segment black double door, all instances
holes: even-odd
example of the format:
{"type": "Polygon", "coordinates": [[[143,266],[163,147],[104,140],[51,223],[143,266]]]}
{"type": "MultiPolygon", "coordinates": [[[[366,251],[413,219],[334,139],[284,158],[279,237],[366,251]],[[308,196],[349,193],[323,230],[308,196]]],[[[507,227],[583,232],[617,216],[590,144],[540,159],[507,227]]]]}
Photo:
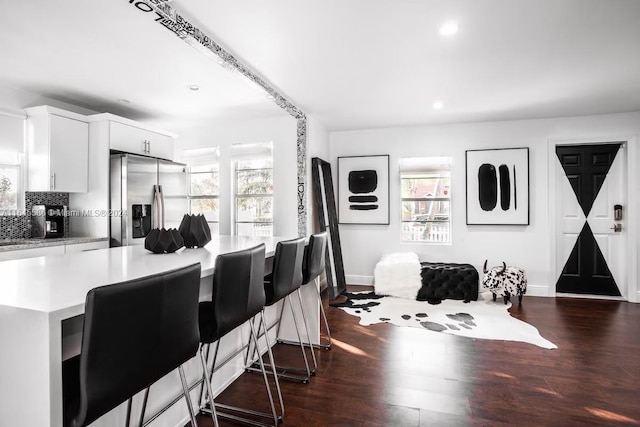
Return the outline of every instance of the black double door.
{"type": "MultiPolygon", "coordinates": [[[[586,219],[583,227],[559,278],[556,285],[556,291],[562,293],[569,293],[614,296],[620,296],[621,294],[605,258],[596,241],[588,220],[586,219]]],[[[622,143],[611,144],[599,144],[556,146],[556,154],[576,196],[585,218],[589,218],[589,214],[616,157],[622,143]]]]}

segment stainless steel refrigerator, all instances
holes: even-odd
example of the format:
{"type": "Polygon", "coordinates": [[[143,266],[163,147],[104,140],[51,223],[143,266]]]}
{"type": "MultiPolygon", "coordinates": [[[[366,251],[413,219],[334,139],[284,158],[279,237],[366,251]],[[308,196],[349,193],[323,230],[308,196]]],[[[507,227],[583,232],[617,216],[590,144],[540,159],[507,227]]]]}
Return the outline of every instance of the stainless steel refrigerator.
{"type": "Polygon", "coordinates": [[[187,176],[186,165],[169,161],[128,154],[112,154],[110,169],[110,207],[112,214],[110,222],[111,246],[121,246],[143,244],[146,236],[151,229],[162,227],[164,222],[164,228],[178,228],[184,214],[188,213],[187,184],[187,176]]]}

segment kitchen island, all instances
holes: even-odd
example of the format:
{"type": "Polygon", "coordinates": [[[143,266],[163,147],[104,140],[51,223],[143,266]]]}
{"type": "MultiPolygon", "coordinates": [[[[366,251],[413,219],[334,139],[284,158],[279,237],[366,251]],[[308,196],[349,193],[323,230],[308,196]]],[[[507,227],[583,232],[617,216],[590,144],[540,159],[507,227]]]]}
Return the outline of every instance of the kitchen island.
{"type": "MultiPolygon", "coordinates": [[[[92,288],[138,278],[200,262],[202,267],[201,282],[201,298],[211,297],[211,277],[217,255],[265,243],[268,257],[273,255],[277,242],[286,239],[281,237],[257,238],[230,236],[213,236],[213,240],[202,249],[183,249],[173,254],[153,254],[138,245],[51,256],[0,262],[0,426],[62,426],[62,361],[79,353],[80,336],[86,293],[92,288]]],[[[167,376],[152,387],[147,414],[151,414],[172,400],[181,389],[177,374],[167,376]]],[[[150,425],[172,427],[183,426],[187,420],[187,411],[183,403],[175,405],[150,425]]],[[[219,392],[243,372],[241,354],[238,359],[224,367],[216,376],[215,386],[219,392]]],[[[248,336],[245,328],[238,328],[229,338],[225,337],[221,347],[221,358],[239,348],[248,336]]],[[[122,405],[98,421],[93,426],[123,425],[124,409],[122,405]]],[[[194,358],[184,367],[192,384],[202,375],[200,366],[194,358]]],[[[317,321],[311,320],[312,335],[319,331],[317,321]]],[[[309,316],[317,318],[317,308],[310,307],[309,316]]],[[[274,319],[276,309],[272,306],[267,318],[274,319]]],[[[133,418],[140,406],[135,399],[133,418]]],[[[197,387],[191,394],[197,402],[197,387]]]]}

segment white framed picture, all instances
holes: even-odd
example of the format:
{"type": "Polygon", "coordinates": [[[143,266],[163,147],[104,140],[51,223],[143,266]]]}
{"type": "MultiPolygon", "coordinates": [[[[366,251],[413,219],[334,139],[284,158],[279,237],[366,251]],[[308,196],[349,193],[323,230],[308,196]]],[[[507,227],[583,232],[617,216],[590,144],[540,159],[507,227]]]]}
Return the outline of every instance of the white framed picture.
{"type": "Polygon", "coordinates": [[[475,150],[466,150],[466,219],[468,225],[529,225],[530,220],[529,209],[529,148],[519,148],[475,150]]]}
{"type": "Polygon", "coordinates": [[[389,155],[338,157],[338,210],[339,224],[389,224],[389,155]]]}

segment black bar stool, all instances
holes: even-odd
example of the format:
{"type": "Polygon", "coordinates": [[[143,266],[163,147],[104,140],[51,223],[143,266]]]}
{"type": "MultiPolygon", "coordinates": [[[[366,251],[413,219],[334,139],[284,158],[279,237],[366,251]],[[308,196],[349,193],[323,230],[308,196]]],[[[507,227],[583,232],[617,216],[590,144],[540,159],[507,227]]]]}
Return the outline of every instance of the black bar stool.
{"type": "MultiPolygon", "coordinates": [[[[291,310],[297,335],[303,358],[305,369],[275,366],[276,370],[280,370],[279,377],[308,383],[310,377],[316,372],[310,370],[308,361],[300,331],[297,315],[291,300],[291,294],[297,292],[302,314],[304,326],[308,337],[310,337],[300,291],[300,287],[302,283],[302,264],[304,253],[305,238],[299,238],[277,243],[274,259],[272,274],[265,277],[264,286],[266,298],[265,306],[272,306],[283,299],[287,301],[291,310]],[[295,375],[288,375],[286,371],[299,372],[307,375],[303,377],[295,375]]],[[[278,322],[270,326],[267,330],[271,330],[274,326],[278,325],[276,336],[279,341],[280,327],[284,310],[284,301],[283,301],[278,322]]],[[[314,366],[318,366],[312,349],[312,355],[314,366]]],[[[258,337],[263,332],[259,326],[258,337]]],[[[251,355],[255,356],[256,348],[251,355]]],[[[250,353],[248,348],[247,356],[250,353]]],[[[264,333],[265,337],[269,333],[264,333]]]]}
{"type": "MultiPolygon", "coordinates": [[[[309,339],[309,343],[304,346],[319,348],[330,349],[332,343],[330,330],[323,305],[319,288],[319,282],[320,276],[325,269],[325,257],[327,245],[327,231],[310,236],[308,244],[304,250],[304,256],[302,266],[302,286],[311,284],[315,291],[318,301],[321,315],[328,337],[328,344],[311,344],[309,339]]],[[[277,342],[292,345],[299,345],[298,342],[283,340],[277,342]]],[[[317,363],[314,357],[314,369],[317,369],[317,363]]]]}
{"type": "MultiPolygon", "coordinates": [[[[261,244],[255,247],[232,253],[219,255],[216,259],[213,277],[213,286],[212,301],[201,302],[199,306],[200,350],[204,371],[207,372],[204,353],[204,346],[216,342],[211,371],[209,375],[204,375],[210,409],[202,408],[206,412],[211,412],[217,427],[217,418],[213,412],[217,409],[217,416],[235,421],[260,426],[264,424],[226,412],[229,411],[267,418],[272,418],[275,426],[284,418],[284,407],[277,376],[274,375],[282,415],[277,415],[271,390],[264,365],[260,358],[260,365],[272,413],[268,414],[228,405],[216,404],[213,400],[211,380],[216,368],[216,362],[221,338],[239,326],[261,314],[261,322],[264,323],[263,311],[265,303],[265,294],[263,284],[265,261],[265,245],[261,244]]],[[[257,345],[257,338],[253,322],[249,322],[251,333],[250,344],[252,340],[257,345]]],[[[270,346],[267,341],[267,348],[272,366],[273,360],[270,346]]]]}
{"type": "Polygon", "coordinates": [[[64,386],[64,426],[69,427],[86,426],[129,399],[126,426],[129,425],[131,398],[137,393],[177,368],[179,372],[192,425],[197,426],[182,364],[196,355],[199,343],[198,319],[197,315],[200,281],[200,263],[183,268],[117,284],[98,287],[88,292],[86,299],[81,354],[63,365],[64,386]]]}
{"type": "Polygon", "coordinates": [[[308,245],[305,249],[302,272],[303,272],[303,285],[311,284],[316,292],[321,314],[328,337],[328,344],[324,344],[312,345],[315,347],[327,349],[331,348],[332,343],[330,330],[323,304],[319,288],[320,276],[325,270],[325,259],[327,244],[327,231],[316,234],[310,236],[308,245]]]}

